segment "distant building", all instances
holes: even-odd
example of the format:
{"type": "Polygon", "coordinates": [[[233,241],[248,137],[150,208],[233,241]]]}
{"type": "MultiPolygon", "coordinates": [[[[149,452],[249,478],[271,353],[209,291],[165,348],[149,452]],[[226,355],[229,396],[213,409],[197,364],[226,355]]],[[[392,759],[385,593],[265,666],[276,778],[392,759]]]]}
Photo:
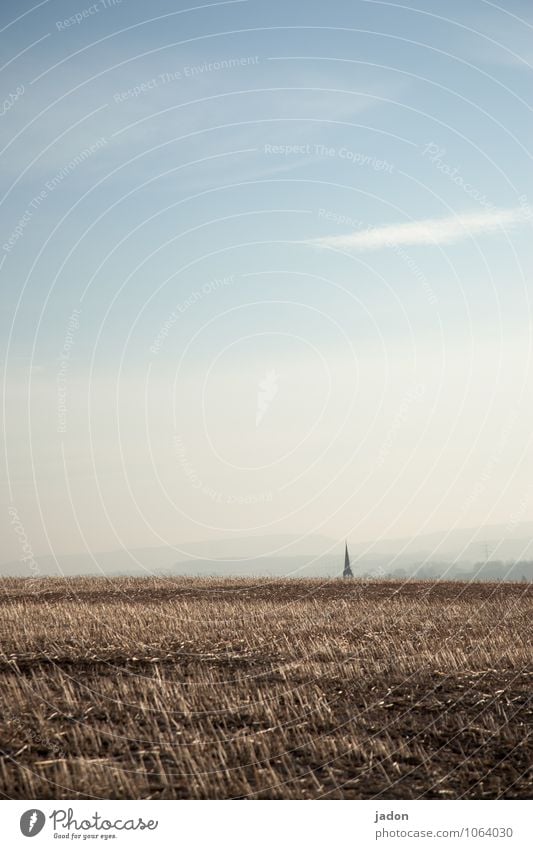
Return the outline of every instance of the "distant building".
{"type": "Polygon", "coordinates": [[[347,543],[345,543],[345,558],[344,563],[343,578],[353,578],[354,576],[351,568],[349,554],[348,552],[347,543]]]}

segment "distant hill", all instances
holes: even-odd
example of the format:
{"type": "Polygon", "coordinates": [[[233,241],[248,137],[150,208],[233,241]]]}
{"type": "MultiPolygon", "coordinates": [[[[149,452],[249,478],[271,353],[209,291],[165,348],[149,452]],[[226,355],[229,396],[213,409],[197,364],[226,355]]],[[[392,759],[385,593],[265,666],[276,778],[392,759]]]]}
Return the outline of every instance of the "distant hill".
{"type": "Polygon", "coordinates": [[[407,538],[383,539],[350,545],[353,554],[362,553],[372,557],[395,554],[402,557],[405,555],[419,560],[429,557],[434,560],[453,559],[476,562],[481,559],[486,544],[488,546],[490,557],[500,560],[533,558],[533,523],[518,523],[513,528],[503,525],[486,526],[477,528],[457,529],[407,538]]]}
{"type": "MultiPolygon", "coordinates": [[[[126,550],[41,556],[36,559],[41,575],[88,575],[93,574],[116,575],[120,574],[267,575],[333,576],[340,573],[343,563],[343,541],[336,541],[323,535],[313,534],[306,536],[286,535],[234,537],[208,541],[197,541],[177,546],[164,546],[126,550]]],[[[520,580],[523,573],[529,581],[527,561],[533,561],[533,523],[520,523],[510,531],[508,527],[495,525],[481,528],[462,529],[407,538],[377,540],[366,542],[348,542],[355,575],[438,577],[470,577],[476,574],[520,580]],[[485,548],[489,551],[488,564],[482,555],[485,548]]],[[[28,567],[18,560],[0,565],[0,576],[31,576],[28,567]]]]}

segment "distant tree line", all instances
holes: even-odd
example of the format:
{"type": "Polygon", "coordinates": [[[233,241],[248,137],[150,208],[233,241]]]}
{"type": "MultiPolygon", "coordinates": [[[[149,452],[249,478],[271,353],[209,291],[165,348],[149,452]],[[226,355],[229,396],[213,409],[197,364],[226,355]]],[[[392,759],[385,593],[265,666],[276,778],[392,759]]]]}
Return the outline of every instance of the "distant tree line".
{"type": "Polygon", "coordinates": [[[492,560],[488,561],[480,561],[474,564],[441,562],[432,562],[416,563],[409,567],[387,568],[382,568],[374,572],[372,570],[358,576],[365,578],[400,579],[412,578],[440,580],[489,581],[504,580],[518,582],[533,582],[533,560],[507,561],[492,560]]]}

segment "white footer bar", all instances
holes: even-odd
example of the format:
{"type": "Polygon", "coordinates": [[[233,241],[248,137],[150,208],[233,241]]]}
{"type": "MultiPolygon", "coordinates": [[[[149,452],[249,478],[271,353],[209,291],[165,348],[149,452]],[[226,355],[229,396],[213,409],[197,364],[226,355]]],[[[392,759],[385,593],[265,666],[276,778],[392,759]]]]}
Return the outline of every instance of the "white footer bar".
{"type": "Polygon", "coordinates": [[[533,845],[533,803],[528,801],[458,801],[422,800],[402,802],[364,801],[103,801],[3,801],[1,844],[6,847],[31,846],[35,849],[42,847],[71,845],[125,847],[182,847],[194,849],[346,849],[388,848],[431,849],[458,847],[505,849],[530,849],[533,845]]]}

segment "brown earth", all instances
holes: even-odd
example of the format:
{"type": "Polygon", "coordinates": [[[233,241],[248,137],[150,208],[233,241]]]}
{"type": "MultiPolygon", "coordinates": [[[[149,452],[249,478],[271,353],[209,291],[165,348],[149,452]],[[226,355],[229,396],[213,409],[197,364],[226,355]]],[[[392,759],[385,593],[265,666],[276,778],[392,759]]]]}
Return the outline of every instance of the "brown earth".
{"type": "Polygon", "coordinates": [[[527,584],[484,584],[294,580],[140,579],[51,579],[0,580],[0,797],[5,798],[282,798],[353,798],[402,799],[427,798],[527,798],[531,793],[531,700],[530,629],[533,588],[527,584]]]}

